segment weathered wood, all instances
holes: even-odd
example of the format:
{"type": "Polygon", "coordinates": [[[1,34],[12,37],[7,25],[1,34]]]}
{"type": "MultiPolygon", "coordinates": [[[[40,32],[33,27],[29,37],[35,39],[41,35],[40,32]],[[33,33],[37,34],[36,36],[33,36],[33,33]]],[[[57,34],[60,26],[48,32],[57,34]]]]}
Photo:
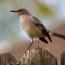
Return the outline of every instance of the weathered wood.
{"type": "Polygon", "coordinates": [[[21,60],[21,65],[57,65],[57,61],[56,57],[55,57],[48,51],[44,49],[40,48],[37,49],[32,50],[28,50],[23,56],[21,60]]]}
{"type": "Polygon", "coordinates": [[[0,65],[18,65],[19,62],[17,62],[19,61],[15,59],[14,56],[9,53],[5,53],[7,54],[0,54],[0,65]]]}
{"type": "Polygon", "coordinates": [[[61,65],[65,65],[65,51],[63,51],[61,55],[61,65]]]}

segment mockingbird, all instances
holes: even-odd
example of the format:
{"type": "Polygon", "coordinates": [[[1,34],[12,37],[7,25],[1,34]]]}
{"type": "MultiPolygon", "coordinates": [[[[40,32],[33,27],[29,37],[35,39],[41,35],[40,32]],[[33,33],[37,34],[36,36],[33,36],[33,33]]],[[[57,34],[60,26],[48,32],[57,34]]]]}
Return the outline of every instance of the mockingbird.
{"type": "Polygon", "coordinates": [[[32,16],[30,12],[26,9],[22,8],[22,9],[15,10],[11,10],[10,12],[14,12],[18,14],[20,18],[21,27],[22,25],[23,27],[23,28],[25,31],[29,36],[32,40],[32,41],[28,48],[29,49],[33,43],[33,38],[40,38],[38,39],[44,42],[47,43],[49,42],[44,38],[46,37],[51,41],[52,41],[51,36],[51,35],[57,37],[64,39],[65,39],[65,36],[60,34],[48,31],[45,27],[40,21],[39,19],[34,16],[32,16]]]}

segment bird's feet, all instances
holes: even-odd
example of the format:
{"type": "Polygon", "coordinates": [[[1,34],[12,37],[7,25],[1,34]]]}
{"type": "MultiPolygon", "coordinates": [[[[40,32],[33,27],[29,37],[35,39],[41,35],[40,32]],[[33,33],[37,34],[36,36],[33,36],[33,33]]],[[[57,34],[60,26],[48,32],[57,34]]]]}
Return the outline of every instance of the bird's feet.
{"type": "Polygon", "coordinates": [[[39,43],[39,39],[38,38],[37,43],[38,44],[37,48],[34,49],[39,49],[40,47],[39,43]]]}
{"type": "Polygon", "coordinates": [[[27,51],[28,49],[29,51],[33,43],[33,39],[32,38],[32,42],[31,42],[26,50],[27,51]]]}

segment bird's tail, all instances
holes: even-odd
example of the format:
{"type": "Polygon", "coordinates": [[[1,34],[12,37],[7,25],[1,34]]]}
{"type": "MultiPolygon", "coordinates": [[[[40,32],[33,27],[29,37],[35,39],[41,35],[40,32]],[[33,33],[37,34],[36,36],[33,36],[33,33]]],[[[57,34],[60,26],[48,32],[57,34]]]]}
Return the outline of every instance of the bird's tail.
{"type": "Polygon", "coordinates": [[[49,30],[49,34],[52,36],[60,38],[65,40],[65,35],[63,35],[58,33],[50,32],[49,30]]]}

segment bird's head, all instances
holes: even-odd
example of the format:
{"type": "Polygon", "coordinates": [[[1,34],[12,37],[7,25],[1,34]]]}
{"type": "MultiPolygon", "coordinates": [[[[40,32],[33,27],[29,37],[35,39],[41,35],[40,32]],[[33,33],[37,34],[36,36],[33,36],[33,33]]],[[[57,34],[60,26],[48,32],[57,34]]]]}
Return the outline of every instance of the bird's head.
{"type": "Polygon", "coordinates": [[[23,9],[13,10],[9,11],[12,12],[19,14],[17,15],[30,15],[30,13],[27,9],[21,8],[23,9]]]}

